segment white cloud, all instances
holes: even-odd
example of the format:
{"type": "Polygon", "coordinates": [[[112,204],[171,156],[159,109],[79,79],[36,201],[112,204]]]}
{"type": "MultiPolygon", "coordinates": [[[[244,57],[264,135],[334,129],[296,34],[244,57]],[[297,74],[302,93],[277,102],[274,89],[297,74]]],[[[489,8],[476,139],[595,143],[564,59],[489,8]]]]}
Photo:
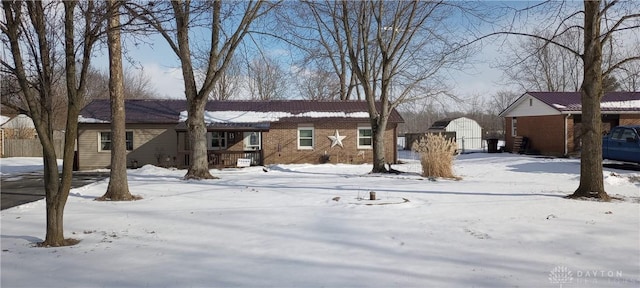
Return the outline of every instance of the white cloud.
{"type": "Polygon", "coordinates": [[[151,62],[142,64],[143,71],[151,80],[151,84],[158,95],[163,98],[182,99],[185,97],[184,90],[184,84],[182,74],[180,68],[164,67],[156,63],[151,62]]]}

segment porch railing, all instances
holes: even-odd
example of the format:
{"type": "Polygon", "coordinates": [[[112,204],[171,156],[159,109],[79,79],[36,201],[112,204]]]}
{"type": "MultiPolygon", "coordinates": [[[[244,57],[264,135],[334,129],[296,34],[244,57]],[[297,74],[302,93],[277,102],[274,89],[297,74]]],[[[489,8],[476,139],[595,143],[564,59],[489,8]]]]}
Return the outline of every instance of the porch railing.
{"type": "MultiPolygon", "coordinates": [[[[261,152],[262,151],[211,151],[211,150],[207,152],[207,160],[210,168],[223,168],[236,167],[237,162],[239,158],[251,159],[251,165],[262,165],[261,152]]],[[[189,166],[191,159],[191,154],[186,151],[184,152],[179,152],[178,155],[179,162],[178,164],[179,168],[184,168],[189,166]]]]}

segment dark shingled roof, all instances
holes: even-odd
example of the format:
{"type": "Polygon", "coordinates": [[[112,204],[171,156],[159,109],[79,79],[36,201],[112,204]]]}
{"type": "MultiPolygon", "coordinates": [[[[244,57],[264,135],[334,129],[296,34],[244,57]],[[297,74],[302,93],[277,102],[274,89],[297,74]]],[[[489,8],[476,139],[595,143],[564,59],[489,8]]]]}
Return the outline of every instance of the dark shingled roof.
{"type": "Polygon", "coordinates": [[[446,118],[444,119],[438,120],[433,123],[429,129],[446,129],[450,122],[458,118],[446,118]]]}
{"type": "MultiPolygon", "coordinates": [[[[367,112],[367,103],[363,101],[320,101],[298,100],[277,100],[275,101],[208,101],[205,110],[210,111],[242,111],[265,112],[288,112],[294,114],[309,112],[343,112],[347,113],[362,112],[367,112]]],[[[187,106],[186,100],[125,100],[126,123],[179,123],[180,112],[185,111],[187,106]]],[[[79,112],[82,117],[107,121],[111,120],[109,100],[94,100],[79,112]]],[[[324,121],[331,119],[335,121],[336,118],[321,118],[289,117],[280,119],[281,122],[324,121]]],[[[405,121],[394,108],[389,119],[389,123],[401,123],[405,121]]],[[[343,121],[361,121],[369,118],[339,118],[343,121]]]]}

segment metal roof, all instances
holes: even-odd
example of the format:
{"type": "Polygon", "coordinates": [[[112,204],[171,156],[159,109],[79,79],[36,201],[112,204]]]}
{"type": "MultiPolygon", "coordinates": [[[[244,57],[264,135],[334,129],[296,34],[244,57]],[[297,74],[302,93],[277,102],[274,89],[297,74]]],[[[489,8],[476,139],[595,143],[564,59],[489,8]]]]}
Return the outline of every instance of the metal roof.
{"type": "MultiPolygon", "coordinates": [[[[205,108],[206,111],[243,111],[266,112],[288,112],[294,114],[301,114],[307,112],[343,112],[347,113],[362,112],[367,112],[367,101],[321,101],[299,100],[277,100],[275,101],[208,101],[205,108]]],[[[156,100],[125,100],[126,123],[178,123],[181,112],[187,110],[187,100],[156,100]]],[[[109,100],[94,100],[79,112],[83,118],[110,122],[111,117],[109,100]]],[[[368,121],[368,118],[348,118],[328,117],[322,118],[300,117],[284,117],[278,122],[314,122],[341,119],[341,121],[368,121]]],[[[403,123],[404,121],[398,112],[394,109],[389,118],[389,123],[403,123]]]]}
{"type": "MultiPolygon", "coordinates": [[[[561,113],[568,114],[577,114],[581,113],[581,92],[526,92],[499,114],[500,116],[504,116],[517,107],[526,97],[528,95],[535,98],[561,113]]],[[[608,92],[603,95],[601,102],[601,110],[604,113],[632,113],[636,112],[640,113],[640,104],[636,105],[602,105],[604,103],[621,103],[625,102],[632,103],[637,103],[634,101],[640,101],[640,92],[608,92]]]]}
{"type": "MultiPolygon", "coordinates": [[[[581,92],[527,92],[527,94],[562,112],[569,111],[581,111],[581,92]]],[[[609,92],[604,94],[601,102],[619,102],[640,100],[640,92],[609,92]]],[[[632,107],[602,107],[601,111],[640,111],[640,105],[632,107]]]]}

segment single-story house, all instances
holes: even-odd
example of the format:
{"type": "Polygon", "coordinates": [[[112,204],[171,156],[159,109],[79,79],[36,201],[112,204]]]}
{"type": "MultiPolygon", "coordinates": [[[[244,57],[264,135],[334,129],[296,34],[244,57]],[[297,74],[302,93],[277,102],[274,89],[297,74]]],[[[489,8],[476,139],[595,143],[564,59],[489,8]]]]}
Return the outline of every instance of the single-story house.
{"type": "MultiPolygon", "coordinates": [[[[0,115],[0,156],[5,157],[5,150],[6,142],[11,139],[37,139],[37,135],[34,124],[31,118],[24,114],[20,114],[12,117],[8,116],[0,115]]],[[[14,156],[13,154],[8,156],[14,156]]]]}
{"type": "Polygon", "coordinates": [[[451,132],[455,133],[455,138],[458,146],[458,150],[463,153],[469,150],[477,150],[483,148],[482,141],[482,128],[476,121],[465,117],[460,117],[456,118],[448,118],[435,121],[427,131],[433,133],[451,132]]]}
{"type": "MultiPolygon", "coordinates": [[[[205,122],[207,126],[207,138],[209,167],[227,167],[236,166],[238,159],[250,159],[251,165],[287,164],[296,163],[369,163],[373,162],[372,143],[372,131],[367,110],[367,103],[363,101],[324,101],[285,100],[281,101],[208,101],[205,110],[205,122]]],[[[186,124],[187,112],[187,100],[125,100],[127,160],[130,166],[137,167],[147,164],[188,168],[191,156],[186,124]]],[[[103,168],[110,166],[110,108],[108,100],[95,100],[82,109],[79,119],[79,130],[77,142],[77,158],[80,170],[103,168]]],[[[395,109],[391,114],[385,133],[386,161],[397,163],[397,126],[404,121],[395,109]]]]}
{"type": "MultiPolygon", "coordinates": [[[[505,119],[505,150],[515,152],[528,152],[554,156],[564,156],[579,152],[581,148],[580,134],[581,116],[581,92],[527,92],[517,99],[503,111],[499,115],[505,119]]],[[[604,95],[601,102],[602,122],[603,133],[609,132],[611,128],[619,125],[640,124],[640,92],[609,92],[604,95]]]]}

